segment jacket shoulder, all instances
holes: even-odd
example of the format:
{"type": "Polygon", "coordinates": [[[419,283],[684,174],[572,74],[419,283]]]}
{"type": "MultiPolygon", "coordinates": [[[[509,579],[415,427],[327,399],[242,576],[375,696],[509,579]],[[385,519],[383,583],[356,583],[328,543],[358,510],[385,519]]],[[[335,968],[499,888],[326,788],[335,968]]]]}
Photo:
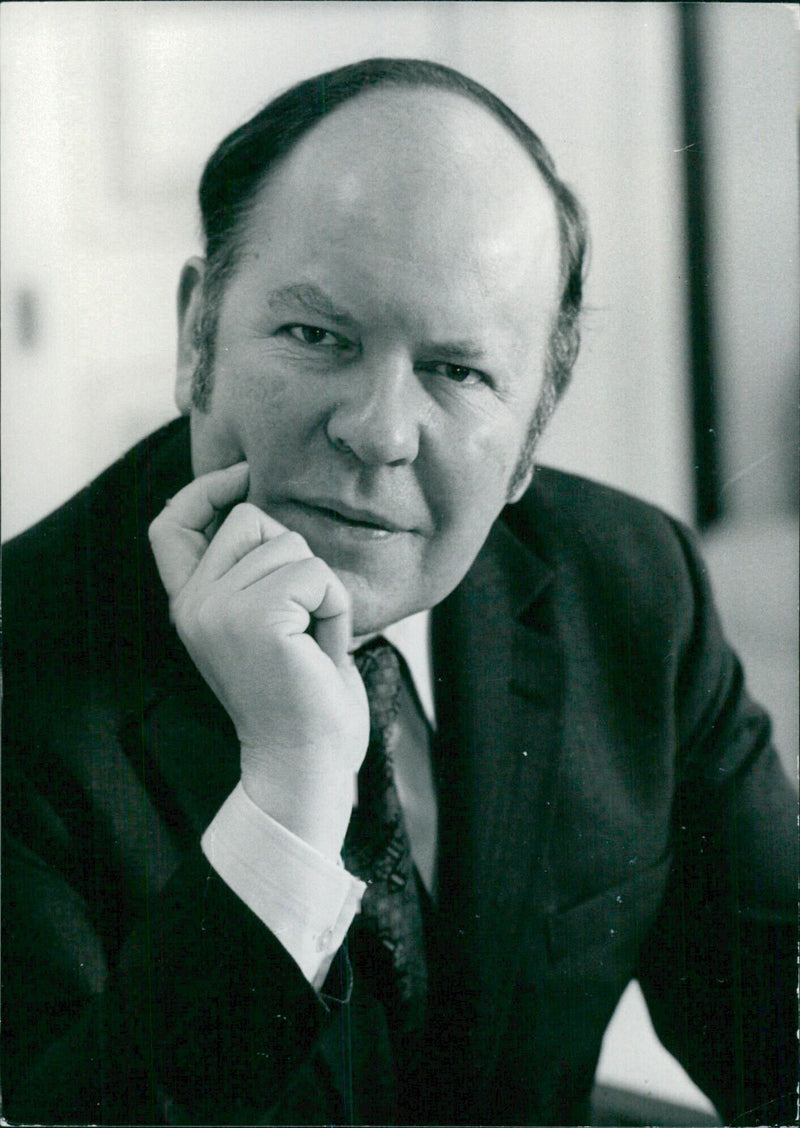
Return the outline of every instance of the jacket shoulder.
{"type": "Polygon", "coordinates": [[[626,621],[636,623],[645,634],[665,632],[675,637],[687,637],[698,602],[708,598],[707,576],[692,531],[658,507],[615,488],[570,473],[543,467],[537,469],[530,488],[517,505],[506,508],[504,519],[516,537],[548,564],[555,574],[557,589],[573,604],[579,603],[607,614],[610,632],[620,626],[617,612],[624,607],[626,621]]]}
{"type": "Polygon", "coordinates": [[[537,467],[530,487],[518,504],[507,509],[505,516],[513,531],[547,555],[548,550],[570,548],[579,554],[599,554],[604,557],[629,556],[634,562],[637,551],[647,550],[652,565],[652,551],[657,550],[683,557],[683,539],[694,537],[683,523],[658,507],[624,491],[578,475],[546,467],[537,467]]]}
{"type": "Polygon", "coordinates": [[[177,420],[147,437],[57,510],[3,546],[3,653],[7,692],[14,697],[16,688],[42,686],[51,679],[57,682],[74,680],[96,667],[110,664],[112,648],[119,654],[143,627],[149,599],[158,597],[147,534],[148,524],[167,498],[189,479],[188,430],[183,420],[177,420]]]}
{"type": "Polygon", "coordinates": [[[50,514],[3,545],[3,578],[4,600],[13,599],[21,587],[25,589],[26,601],[38,591],[50,593],[60,598],[69,593],[65,586],[70,581],[79,584],[89,574],[93,574],[118,552],[137,540],[168,495],[189,480],[188,430],[183,419],[173,421],[142,440],[80,491],[50,514]]]}

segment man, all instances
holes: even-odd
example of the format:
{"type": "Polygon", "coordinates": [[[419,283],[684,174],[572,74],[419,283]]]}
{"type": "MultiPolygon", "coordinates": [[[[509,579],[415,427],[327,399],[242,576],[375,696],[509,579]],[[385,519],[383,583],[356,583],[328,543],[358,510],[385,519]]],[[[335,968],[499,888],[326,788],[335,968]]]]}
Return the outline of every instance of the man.
{"type": "Polygon", "coordinates": [[[483,88],[434,63],[371,60],[308,81],[279,98],[220,145],[200,183],[207,258],[190,260],[181,275],[177,399],[185,420],[149,438],[73,501],[6,549],[6,1098],[9,1117],[84,1123],[583,1123],[604,1026],[630,978],[639,977],[659,1033],[728,1118],[754,1124],[793,1116],[792,796],[769,745],[769,722],[744,694],[739,667],[720,634],[701,567],[686,530],[641,503],[581,480],[533,467],[533,448],[575,361],[585,231],[578,206],[529,128],[483,88]],[[377,850],[363,844],[385,832],[389,803],[392,839],[377,850]]]}

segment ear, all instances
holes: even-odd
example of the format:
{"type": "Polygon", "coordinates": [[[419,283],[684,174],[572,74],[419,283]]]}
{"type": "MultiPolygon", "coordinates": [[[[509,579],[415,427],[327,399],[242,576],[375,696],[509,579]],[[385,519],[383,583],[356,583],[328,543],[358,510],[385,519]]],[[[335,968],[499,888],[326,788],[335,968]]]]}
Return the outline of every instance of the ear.
{"type": "Polygon", "coordinates": [[[178,305],[178,336],[177,375],[175,391],[175,399],[180,412],[186,416],[190,413],[192,402],[192,384],[200,353],[200,332],[203,307],[203,282],[206,266],[205,259],[194,256],[187,261],[182,270],[179,283],[177,299],[178,305]]]}

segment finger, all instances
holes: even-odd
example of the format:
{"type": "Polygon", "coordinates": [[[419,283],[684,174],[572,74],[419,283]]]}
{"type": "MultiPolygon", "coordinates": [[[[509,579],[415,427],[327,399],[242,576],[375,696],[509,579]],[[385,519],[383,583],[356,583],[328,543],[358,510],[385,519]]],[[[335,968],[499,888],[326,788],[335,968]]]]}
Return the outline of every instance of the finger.
{"type": "Polygon", "coordinates": [[[352,617],[350,605],[348,598],[347,607],[333,615],[327,617],[315,616],[312,628],[313,637],[325,654],[339,667],[352,661],[349,651],[352,641],[352,617]]]}
{"type": "MultiPolygon", "coordinates": [[[[313,555],[308,545],[302,536],[295,532],[284,530],[265,543],[261,543],[250,550],[222,576],[216,581],[219,592],[227,592],[231,595],[244,591],[287,564],[309,558],[313,555]]],[[[197,576],[202,580],[208,577],[198,569],[197,576]]],[[[205,569],[205,560],[201,567],[205,569]]]]}
{"type": "Polygon", "coordinates": [[[284,566],[273,574],[273,592],[287,604],[293,604],[301,612],[294,625],[298,631],[305,631],[312,622],[315,641],[337,667],[349,662],[348,650],[351,643],[351,603],[349,593],[340,579],[320,558],[314,556],[284,566]]]}
{"type": "Polygon", "coordinates": [[[174,496],[168,503],[161,515],[167,523],[202,532],[212,521],[218,512],[245,496],[249,479],[249,466],[245,461],[234,465],[202,475],[191,482],[174,496]]]}
{"type": "Polygon", "coordinates": [[[205,553],[209,543],[204,532],[219,512],[246,494],[249,477],[248,463],[240,463],[202,476],[193,481],[172,498],[151,524],[149,530],[150,541],[160,576],[170,599],[174,598],[183,588],[205,553]]]}
{"type": "MultiPolygon", "coordinates": [[[[207,550],[197,577],[205,582],[213,582],[224,576],[240,562],[259,547],[289,533],[285,526],[250,503],[241,503],[233,509],[219,528],[207,550]]],[[[307,548],[298,533],[291,536],[307,548]]],[[[310,549],[303,554],[297,544],[297,555],[310,555],[310,549]]]]}
{"type": "Polygon", "coordinates": [[[313,635],[318,645],[338,667],[351,662],[350,649],[352,642],[352,602],[349,592],[339,577],[332,569],[328,568],[329,578],[322,601],[313,614],[313,635]]]}

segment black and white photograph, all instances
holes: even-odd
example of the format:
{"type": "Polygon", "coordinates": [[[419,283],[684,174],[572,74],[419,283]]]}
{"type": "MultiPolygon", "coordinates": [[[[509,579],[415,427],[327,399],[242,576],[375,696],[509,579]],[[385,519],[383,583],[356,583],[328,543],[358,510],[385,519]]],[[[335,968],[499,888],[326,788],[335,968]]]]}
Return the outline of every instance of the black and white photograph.
{"type": "Polygon", "coordinates": [[[28,0],[0,5],[0,173],[2,236],[2,947],[0,1120],[7,1125],[789,1125],[798,1122],[798,395],[800,378],[798,168],[800,7],[777,3],[424,0],[28,0]]]}

